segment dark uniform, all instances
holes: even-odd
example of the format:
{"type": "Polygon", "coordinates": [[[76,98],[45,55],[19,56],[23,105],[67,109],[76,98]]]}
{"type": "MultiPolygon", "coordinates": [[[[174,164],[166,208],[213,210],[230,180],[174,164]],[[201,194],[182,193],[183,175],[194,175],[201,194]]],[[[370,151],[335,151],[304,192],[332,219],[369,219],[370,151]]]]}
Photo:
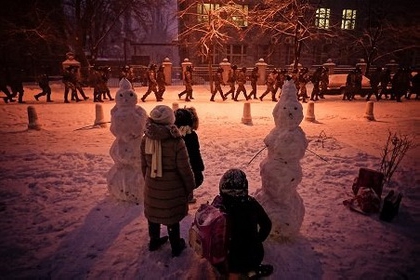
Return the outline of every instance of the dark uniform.
{"type": "Polygon", "coordinates": [[[237,77],[237,65],[232,65],[230,71],[229,69],[228,78],[228,84],[230,87],[229,91],[224,95],[225,99],[230,94],[232,95],[232,99],[234,99],[235,91],[235,85],[237,77]]]}
{"type": "Polygon", "coordinates": [[[95,67],[93,70],[91,80],[94,90],[94,102],[103,102],[103,99],[107,99],[107,96],[111,102],[113,100],[115,99],[111,96],[109,88],[107,84],[109,77],[110,68],[108,67],[95,67]]]}
{"type": "Polygon", "coordinates": [[[346,84],[342,100],[344,100],[346,99],[350,101],[353,100],[356,90],[356,72],[355,70],[351,70],[348,74],[346,78],[346,84]]]}
{"type": "Polygon", "coordinates": [[[259,97],[260,101],[263,101],[263,98],[268,94],[271,92],[272,96],[272,101],[277,101],[277,99],[275,97],[275,90],[274,88],[276,80],[277,72],[276,68],[275,70],[274,68],[271,73],[268,74],[266,82],[266,89],[264,93],[259,97]]]}
{"type": "Polygon", "coordinates": [[[321,90],[319,96],[322,99],[326,98],[323,96],[327,93],[329,82],[329,68],[325,67],[323,67],[323,70],[321,74],[321,87],[320,85],[321,90]]]}
{"type": "Polygon", "coordinates": [[[359,94],[361,93],[362,85],[362,81],[363,77],[361,68],[358,65],[355,70],[355,90],[353,94],[352,99],[355,99],[355,94],[359,93],[359,94]]]}
{"type": "Polygon", "coordinates": [[[391,73],[390,69],[386,69],[381,72],[380,81],[380,92],[379,97],[382,98],[382,95],[385,95],[385,99],[388,99],[388,92],[389,94],[388,86],[391,81],[391,73]]]}
{"type": "Polygon", "coordinates": [[[76,90],[76,91],[72,93],[72,95],[71,99],[74,100],[79,101],[83,101],[77,97],[77,92],[79,92],[83,99],[84,100],[86,100],[90,98],[86,96],[82,86],[81,80],[78,72],[79,72],[78,68],[80,67],[75,66],[74,65],[70,72],[71,74],[71,80],[76,90]]]}
{"type": "Polygon", "coordinates": [[[308,95],[307,93],[307,89],[306,86],[309,81],[309,75],[308,73],[309,71],[307,67],[304,67],[300,69],[298,76],[299,91],[298,100],[302,100],[303,104],[304,103],[308,102],[305,100],[310,97],[308,95]]]}
{"type": "Polygon", "coordinates": [[[103,99],[107,99],[107,96],[109,100],[112,101],[114,100],[111,95],[110,90],[108,86],[109,74],[110,76],[111,68],[109,67],[102,67],[101,69],[100,67],[101,79],[101,86],[103,89],[103,99]]]}
{"type": "Polygon", "coordinates": [[[293,69],[292,71],[291,78],[294,82],[295,86],[297,90],[296,93],[298,99],[299,96],[299,89],[300,91],[299,84],[299,73],[298,69],[293,69]]]}
{"type": "Polygon", "coordinates": [[[4,102],[6,103],[11,102],[15,102],[15,101],[12,94],[9,90],[7,86],[8,85],[8,81],[9,73],[6,68],[2,67],[1,69],[0,76],[0,91],[2,91],[5,93],[6,97],[3,98],[4,102]]]}
{"type": "Polygon", "coordinates": [[[393,77],[391,82],[392,86],[391,93],[391,100],[397,99],[396,100],[397,102],[401,102],[401,97],[406,95],[407,94],[410,87],[410,71],[406,68],[399,68],[393,77]]]}
{"type": "Polygon", "coordinates": [[[258,67],[254,67],[251,73],[250,79],[251,81],[251,87],[252,89],[248,97],[248,99],[251,99],[253,95],[253,99],[257,99],[257,82],[259,78],[258,67]]]}
{"type": "Polygon", "coordinates": [[[156,78],[158,90],[158,99],[163,100],[163,94],[165,93],[166,89],[166,84],[164,71],[164,67],[165,66],[161,65],[158,70],[156,74],[156,78]]]}
{"type": "Polygon", "coordinates": [[[180,100],[185,93],[186,95],[185,101],[189,102],[192,98],[193,100],[192,94],[193,90],[192,86],[193,82],[192,77],[192,66],[188,66],[187,65],[186,70],[184,73],[184,80],[185,90],[178,94],[178,98],[179,96],[180,100]]]}
{"type": "Polygon", "coordinates": [[[322,76],[323,67],[318,67],[314,73],[311,78],[311,81],[313,85],[313,89],[312,91],[310,100],[315,101],[319,100],[320,90],[321,74],[322,76]]]}
{"type": "Polygon", "coordinates": [[[287,71],[286,69],[282,69],[277,75],[276,78],[276,82],[274,90],[274,94],[276,95],[278,90],[280,90],[279,96],[280,98],[282,86],[284,85],[284,82],[286,78],[287,71]]]}
{"type": "Polygon", "coordinates": [[[18,102],[21,103],[25,103],[23,100],[24,91],[23,82],[23,69],[15,68],[13,68],[10,75],[10,80],[9,84],[11,89],[12,95],[14,97],[18,96],[18,102]]]}
{"type": "Polygon", "coordinates": [[[34,96],[34,98],[38,101],[41,96],[45,96],[46,94],[47,102],[53,102],[51,99],[51,88],[49,84],[49,79],[48,74],[44,73],[45,74],[41,74],[38,78],[38,84],[42,91],[34,96]]]}
{"type": "Polygon", "coordinates": [[[238,86],[236,92],[236,94],[234,98],[234,101],[238,101],[238,97],[241,92],[244,94],[246,100],[248,100],[248,96],[247,95],[245,86],[247,78],[246,75],[246,67],[243,67],[239,73],[238,72],[237,82],[238,86]]]}
{"type": "Polygon", "coordinates": [[[67,66],[63,71],[63,75],[62,82],[63,82],[65,86],[64,95],[64,102],[69,104],[68,95],[71,90],[71,100],[75,99],[76,101],[80,101],[79,97],[78,99],[76,88],[74,83],[76,78],[75,70],[76,72],[76,67],[72,66],[67,66]]]}
{"type": "Polygon", "coordinates": [[[215,101],[214,98],[217,92],[219,92],[222,99],[224,101],[228,98],[224,97],[223,91],[221,87],[222,83],[224,85],[222,73],[223,73],[223,69],[220,67],[219,67],[216,72],[213,78],[214,82],[214,87],[210,101],[215,101]]]}
{"type": "Polygon", "coordinates": [[[128,80],[132,85],[133,87],[134,85],[134,80],[135,76],[132,67],[128,65],[127,65],[122,68],[119,76],[119,80],[120,80],[124,78],[128,80]]]}
{"type": "Polygon", "coordinates": [[[157,65],[156,64],[152,64],[149,68],[148,73],[147,71],[148,83],[148,88],[146,92],[141,99],[142,102],[145,102],[148,95],[152,92],[154,92],[156,100],[158,101],[162,101],[162,100],[159,95],[157,87],[156,73],[156,69],[157,65]]]}
{"type": "Polygon", "coordinates": [[[382,70],[382,68],[381,67],[377,67],[377,68],[372,74],[369,78],[370,78],[371,91],[368,94],[366,100],[369,101],[373,93],[375,96],[377,101],[381,100],[380,99],[379,92],[379,87],[382,70]]]}
{"type": "Polygon", "coordinates": [[[416,95],[416,99],[419,99],[420,95],[420,74],[418,73],[417,73],[412,77],[411,81],[411,85],[410,92],[407,97],[407,99],[410,99],[412,93],[416,95]]]}

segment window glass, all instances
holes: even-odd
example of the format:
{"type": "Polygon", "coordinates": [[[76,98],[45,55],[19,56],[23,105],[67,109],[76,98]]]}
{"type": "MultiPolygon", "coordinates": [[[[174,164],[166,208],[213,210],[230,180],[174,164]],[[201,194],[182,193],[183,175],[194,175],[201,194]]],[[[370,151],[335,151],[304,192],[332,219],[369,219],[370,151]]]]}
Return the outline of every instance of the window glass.
{"type": "Polygon", "coordinates": [[[315,21],[315,26],[319,28],[326,29],[328,29],[330,25],[330,9],[326,8],[320,8],[316,10],[315,21]]]}
{"type": "Polygon", "coordinates": [[[200,22],[204,22],[208,21],[208,15],[210,11],[218,10],[217,9],[221,6],[218,4],[206,4],[208,3],[203,4],[199,3],[198,5],[197,3],[197,15],[198,13],[197,20],[200,22]]]}
{"type": "Polygon", "coordinates": [[[242,64],[245,60],[246,62],[247,50],[247,46],[243,45],[228,45],[226,51],[228,52],[226,52],[228,60],[233,64],[242,64]]]}
{"type": "Polygon", "coordinates": [[[355,28],[356,14],[356,10],[346,9],[344,9],[342,13],[342,18],[341,29],[350,30],[356,29],[355,28]]]}

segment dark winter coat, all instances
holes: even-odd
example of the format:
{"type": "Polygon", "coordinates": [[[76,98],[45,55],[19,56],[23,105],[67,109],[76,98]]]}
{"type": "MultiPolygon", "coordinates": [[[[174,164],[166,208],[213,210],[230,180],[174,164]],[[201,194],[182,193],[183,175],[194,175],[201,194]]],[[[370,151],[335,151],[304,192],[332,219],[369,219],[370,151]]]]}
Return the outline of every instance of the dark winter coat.
{"type": "Polygon", "coordinates": [[[188,214],[188,196],[195,187],[194,176],[191,168],[185,143],[181,136],[179,131],[175,125],[161,125],[149,120],[146,126],[145,135],[142,140],[141,145],[141,158],[142,172],[145,180],[144,197],[144,209],[145,217],[151,222],[167,225],[171,225],[179,222],[188,214]],[[162,156],[162,177],[151,178],[151,170],[152,156],[145,153],[145,141],[147,137],[156,140],[161,140],[162,156]]]}
{"type": "Polygon", "coordinates": [[[228,215],[230,226],[230,239],[228,259],[229,272],[240,273],[245,273],[256,269],[262,262],[264,255],[263,241],[267,238],[271,230],[272,224],[270,219],[261,205],[252,196],[240,197],[233,197],[222,194],[222,208],[228,215]]]}
{"type": "Polygon", "coordinates": [[[184,139],[188,152],[190,162],[194,175],[196,188],[197,188],[202,184],[204,177],[203,179],[204,164],[201,155],[199,142],[197,134],[194,130],[190,133],[185,135],[184,139]]]}

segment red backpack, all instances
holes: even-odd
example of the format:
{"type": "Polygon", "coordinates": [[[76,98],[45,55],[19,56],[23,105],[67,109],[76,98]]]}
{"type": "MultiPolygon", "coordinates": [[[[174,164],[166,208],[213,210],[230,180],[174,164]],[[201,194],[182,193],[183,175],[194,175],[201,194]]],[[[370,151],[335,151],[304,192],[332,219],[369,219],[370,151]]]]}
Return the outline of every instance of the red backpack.
{"type": "Polygon", "coordinates": [[[196,213],[189,232],[189,244],[199,256],[205,258],[213,265],[222,263],[227,259],[229,240],[229,226],[227,216],[220,208],[222,198],[220,196],[216,196],[212,203],[201,204],[196,213]]]}

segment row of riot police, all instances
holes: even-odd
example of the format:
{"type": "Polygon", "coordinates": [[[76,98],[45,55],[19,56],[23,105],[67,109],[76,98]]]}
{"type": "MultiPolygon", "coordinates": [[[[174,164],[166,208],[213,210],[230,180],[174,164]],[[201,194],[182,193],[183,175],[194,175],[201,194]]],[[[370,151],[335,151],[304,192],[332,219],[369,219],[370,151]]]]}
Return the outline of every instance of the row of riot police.
{"type": "Polygon", "coordinates": [[[111,68],[107,66],[94,66],[91,73],[90,81],[92,86],[93,86],[93,90],[94,102],[103,102],[103,99],[108,99],[111,101],[115,99],[110,95],[110,90],[108,86],[108,81],[110,76],[111,68]]]}
{"type": "Polygon", "coordinates": [[[377,67],[372,73],[368,75],[370,81],[371,89],[367,96],[366,100],[369,101],[372,95],[375,95],[377,101],[378,101],[384,98],[401,102],[401,98],[404,97],[409,100],[413,93],[416,95],[416,99],[418,99],[420,95],[419,88],[419,81],[418,74],[412,75],[412,70],[406,67],[399,67],[395,74],[391,75],[391,70],[387,68],[377,67]]]}
{"type": "Polygon", "coordinates": [[[216,94],[219,93],[223,101],[227,100],[229,95],[231,95],[231,99],[235,101],[239,101],[238,99],[240,94],[244,94],[245,100],[255,99],[259,99],[262,101],[267,94],[271,93],[273,101],[277,101],[275,96],[277,91],[281,88],[284,82],[287,71],[284,68],[282,71],[275,69],[267,75],[266,83],[267,87],[266,91],[259,97],[257,97],[257,82],[260,76],[258,70],[260,70],[256,66],[252,69],[250,74],[247,74],[247,68],[243,67],[239,69],[237,65],[233,64],[228,71],[227,78],[227,84],[223,81],[223,68],[219,67],[217,69],[213,76],[214,86],[210,101],[215,101],[216,94]],[[248,95],[245,85],[249,79],[251,86],[251,91],[248,95]],[[221,86],[229,85],[229,89],[225,94],[223,91],[221,86]]]}
{"type": "Polygon", "coordinates": [[[263,100],[265,96],[271,94],[271,100],[276,103],[281,93],[281,89],[287,77],[293,79],[296,85],[298,99],[305,103],[309,97],[307,91],[307,84],[311,81],[314,85],[314,89],[311,95],[310,99],[314,101],[319,100],[319,98],[323,98],[328,86],[329,80],[329,69],[325,67],[319,67],[311,76],[308,68],[304,67],[294,70],[290,74],[286,68],[281,69],[273,68],[268,74],[265,82],[266,88],[264,92],[257,98],[257,82],[259,78],[258,67],[254,67],[249,75],[246,74],[247,68],[243,66],[239,71],[236,65],[232,65],[228,75],[228,85],[230,86],[230,90],[224,95],[220,86],[220,85],[224,85],[222,75],[223,69],[219,67],[214,78],[215,86],[210,100],[213,101],[217,92],[221,92],[221,96],[225,101],[228,95],[232,93],[232,99],[238,102],[238,97],[240,93],[244,93],[245,99],[248,100],[252,98],[255,99],[263,100]],[[249,95],[246,94],[246,90],[244,86],[247,80],[250,80],[252,89],[249,95]],[[236,84],[238,88],[234,88],[236,84]]]}

